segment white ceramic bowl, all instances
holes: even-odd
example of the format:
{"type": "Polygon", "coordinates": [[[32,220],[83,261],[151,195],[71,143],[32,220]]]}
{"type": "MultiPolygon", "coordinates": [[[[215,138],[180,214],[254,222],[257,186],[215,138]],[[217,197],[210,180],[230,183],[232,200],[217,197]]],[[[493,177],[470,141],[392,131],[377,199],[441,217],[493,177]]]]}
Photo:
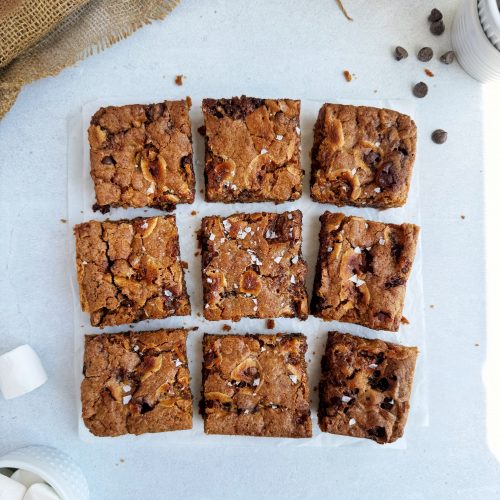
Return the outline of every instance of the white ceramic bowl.
{"type": "MultiPolygon", "coordinates": [[[[500,80],[500,51],[487,36],[482,26],[479,14],[478,0],[462,0],[453,22],[451,37],[453,49],[460,64],[469,75],[481,82],[500,80]]],[[[481,1],[482,18],[500,22],[500,16],[495,15],[499,12],[495,0],[481,1]],[[492,16],[485,16],[486,11],[492,16]]],[[[487,32],[493,34],[500,31],[500,26],[490,22],[487,32]]]]}
{"type": "Polygon", "coordinates": [[[10,452],[0,458],[0,468],[10,468],[26,470],[38,475],[53,488],[62,500],[89,500],[89,489],[85,478],[81,470],[75,462],[68,456],[55,448],[44,446],[28,446],[10,452]]]}

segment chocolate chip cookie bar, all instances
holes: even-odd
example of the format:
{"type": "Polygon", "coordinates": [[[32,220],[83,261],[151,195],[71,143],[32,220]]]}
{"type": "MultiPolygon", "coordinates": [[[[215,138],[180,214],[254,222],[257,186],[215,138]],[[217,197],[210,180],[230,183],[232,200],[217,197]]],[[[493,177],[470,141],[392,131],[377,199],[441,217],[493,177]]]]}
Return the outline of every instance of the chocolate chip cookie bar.
{"type": "Polygon", "coordinates": [[[94,209],[105,213],[112,207],[152,207],[171,211],[178,203],[193,203],[195,192],[195,180],[192,159],[192,146],[191,125],[189,117],[189,104],[183,100],[148,105],[130,105],[118,107],[113,106],[102,108],[93,115],[88,132],[90,147],[91,176],[94,182],[96,198],[94,209]]]}
{"type": "Polygon", "coordinates": [[[306,338],[301,334],[251,335],[206,335],[203,340],[203,396],[201,406],[204,422],[205,434],[219,434],[301,438],[310,437],[312,432],[310,414],[308,381],[306,365],[304,357],[307,347],[306,338]]]}
{"type": "Polygon", "coordinates": [[[252,202],[273,201],[278,203],[301,198],[303,173],[300,164],[300,101],[288,99],[260,99],[243,96],[230,99],[204,99],[202,105],[205,122],[205,165],[206,201],[230,202],[252,202]]]}
{"type": "Polygon", "coordinates": [[[366,220],[359,217],[349,217],[339,213],[331,213],[327,211],[320,217],[321,223],[319,255],[317,263],[311,311],[314,315],[325,320],[335,320],[343,322],[355,323],[377,330],[398,331],[403,310],[406,287],[414,259],[419,231],[419,227],[412,224],[388,224],[366,220]]]}
{"type": "Polygon", "coordinates": [[[204,317],[209,320],[229,320],[238,321],[243,317],[259,318],[292,317],[306,319],[308,315],[308,302],[305,280],[307,266],[301,254],[302,232],[302,215],[300,211],[278,213],[235,214],[229,217],[211,216],[203,218],[200,234],[202,254],[202,275],[204,295],[204,317]]]}
{"type": "Polygon", "coordinates": [[[96,436],[116,436],[129,433],[138,434],[188,429],[192,428],[192,396],[189,385],[190,377],[186,353],[187,329],[91,335],[85,336],[84,365],[83,369],[84,379],[81,385],[82,417],[87,428],[96,436]]]}
{"type": "Polygon", "coordinates": [[[406,203],[416,151],[416,125],[409,116],[390,110],[371,107],[330,104],[323,104],[314,128],[314,141],[312,150],[311,195],[313,200],[323,203],[330,203],[340,206],[347,205],[373,207],[383,209],[402,206],[406,203]]]}
{"type": "Polygon", "coordinates": [[[91,325],[100,327],[118,325],[150,319],[189,315],[191,310],[184,280],[183,264],[180,257],[177,228],[174,216],[166,216],[105,222],[91,221],[75,226],[77,279],[79,284],[82,310],[89,313],[91,325]]]}
{"type": "Polygon", "coordinates": [[[378,340],[371,340],[337,332],[329,332],[325,353],[322,359],[322,372],[319,387],[319,425],[323,432],[371,439],[381,444],[394,442],[403,435],[410,407],[410,398],[417,355],[418,351],[416,347],[406,347],[378,340]]]}

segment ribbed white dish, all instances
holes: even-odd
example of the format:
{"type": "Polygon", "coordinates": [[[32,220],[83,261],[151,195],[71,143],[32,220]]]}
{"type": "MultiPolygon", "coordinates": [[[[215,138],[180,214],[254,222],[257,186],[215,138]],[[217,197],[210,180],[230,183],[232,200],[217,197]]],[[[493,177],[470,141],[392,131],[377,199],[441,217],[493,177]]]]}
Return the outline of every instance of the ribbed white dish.
{"type": "Polygon", "coordinates": [[[499,4],[497,4],[497,0],[478,0],[478,10],[480,21],[484,31],[491,42],[495,45],[498,50],[500,50],[500,13],[499,4]]]}
{"type": "Polygon", "coordinates": [[[62,500],[89,500],[89,489],[85,478],[81,470],[75,462],[68,456],[55,448],[44,446],[28,446],[10,452],[0,458],[0,468],[10,468],[27,470],[36,474],[42,478],[53,488],[62,500]]]}
{"type": "MultiPolygon", "coordinates": [[[[484,32],[479,16],[477,0],[463,0],[458,10],[453,22],[451,37],[453,49],[460,64],[469,75],[481,82],[485,82],[495,80],[500,80],[500,52],[484,32]]],[[[488,0],[485,2],[496,8],[496,0],[488,0]]]]}

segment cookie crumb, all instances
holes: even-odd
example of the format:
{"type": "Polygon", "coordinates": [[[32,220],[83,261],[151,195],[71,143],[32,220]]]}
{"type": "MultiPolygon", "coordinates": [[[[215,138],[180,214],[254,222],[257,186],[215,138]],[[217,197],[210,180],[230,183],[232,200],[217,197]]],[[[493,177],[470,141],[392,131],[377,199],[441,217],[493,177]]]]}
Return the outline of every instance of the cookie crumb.
{"type": "Polygon", "coordinates": [[[192,212],[191,210],[191,215],[194,216],[195,216],[199,213],[195,210],[193,210],[192,212]]]}
{"type": "Polygon", "coordinates": [[[409,320],[406,317],[402,316],[401,321],[401,323],[406,325],[410,324],[409,320]]]}
{"type": "Polygon", "coordinates": [[[345,80],[348,82],[352,81],[352,77],[351,73],[347,70],[344,70],[343,73],[345,80]]]}
{"type": "Polygon", "coordinates": [[[465,219],[465,215],[462,215],[460,216],[462,220],[465,219]]]}
{"type": "Polygon", "coordinates": [[[435,307],[434,303],[433,305],[432,303],[429,307],[432,309],[436,308],[435,307]]]}
{"type": "Polygon", "coordinates": [[[266,328],[270,330],[274,329],[275,327],[275,321],[272,319],[268,319],[266,322],[266,328]]]}
{"type": "Polygon", "coordinates": [[[478,343],[473,344],[477,347],[481,344],[478,343]]]}
{"type": "Polygon", "coordinates": [[[434,77],[434,73],[430,70],[428,69],[424,69],[425,74],[430,77],[434,77]]]}
{"type": "Polygon", "coordinates": [[[182,74],[177,74],[175,78],[175,84],[179,86],[182,86],[183,84],[184,75],[182,74]]]}
{"type": "Polygon", "coordinates": [[[222,326],[222,330],[226,332],[232,331],[231,330],[231,326],[227,324],[225,324],[222,326]]]}
{"type": "Polygon", "coordinates": [[[61,217],[60,222],[63,223],[67,223],[67,220],[66,219],[62,219],[61,217]]]}

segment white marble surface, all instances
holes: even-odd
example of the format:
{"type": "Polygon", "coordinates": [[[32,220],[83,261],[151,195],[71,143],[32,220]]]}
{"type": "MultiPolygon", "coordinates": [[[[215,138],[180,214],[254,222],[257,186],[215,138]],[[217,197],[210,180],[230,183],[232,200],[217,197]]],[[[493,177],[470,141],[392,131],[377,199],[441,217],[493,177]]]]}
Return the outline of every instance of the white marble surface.
{"type": "MultiPolygon", "coordinates": [[[[28,396],[10,401],[0,400],[0,453],[29,443],[51,444],[74,456],[88,477],[93,499],[182,498],[269,498],[288,497],[490,499],[500,496],[498,463],[486,445],[486,400],[480,373],[486,356],[484,228],[482,88],[455,64],[448,68],[435,59],[425,66],[412,57],[397,64],[390,55],[394,44],[405,45],[411,54],[424,45],[431,45],[439,53],[449,48],[449,30],[438,39],[428,33],[426,16],[434,2],[398,2],[344,1],[355,21],[351,24],[342,18],[333,0],[301,1],[186,0],[163,22],[146,27],[130,38],[54,77],[27,86],[9,115],[0,122],[0,304],[0,352],[29,342],[40,354],[49,375],[48,383],[28,396]],[[218,447],[201,443],[197,447],[115,444],[111,441],[89,445],[77,440],[72,358],[73,346],[71,292],[65,261],[67,257],[66,225],[59,220],[66,217],[66,151],[67,117],[87,101],[116,94],[144,92],[158,98],[183,96],[190,93],[217,96],[239,94],[321,98],[408,98],[411,84],[420,80],[430,81],[429,96],[419,102],[419,164],[421,171],[424,283],[428,335],[430,427],[412,429],[406,450],[355,447],[347,449],[247,447],[218,447]],[[436,146],[428,140],[433,128],[449,130],[449,139],[445,146],[436,146]],[[187,75],[183,88],[173,85],[173,79],[178,72],[187,75]],[[351,83],[345,82],[341,73],[346,68],[357,75],[351,83]],[[424,76],[424,66],[436,72],[433,80],[424,76]]],[[[443,0],[439,3],[449,24],[456,2],[443,0]]]]}

